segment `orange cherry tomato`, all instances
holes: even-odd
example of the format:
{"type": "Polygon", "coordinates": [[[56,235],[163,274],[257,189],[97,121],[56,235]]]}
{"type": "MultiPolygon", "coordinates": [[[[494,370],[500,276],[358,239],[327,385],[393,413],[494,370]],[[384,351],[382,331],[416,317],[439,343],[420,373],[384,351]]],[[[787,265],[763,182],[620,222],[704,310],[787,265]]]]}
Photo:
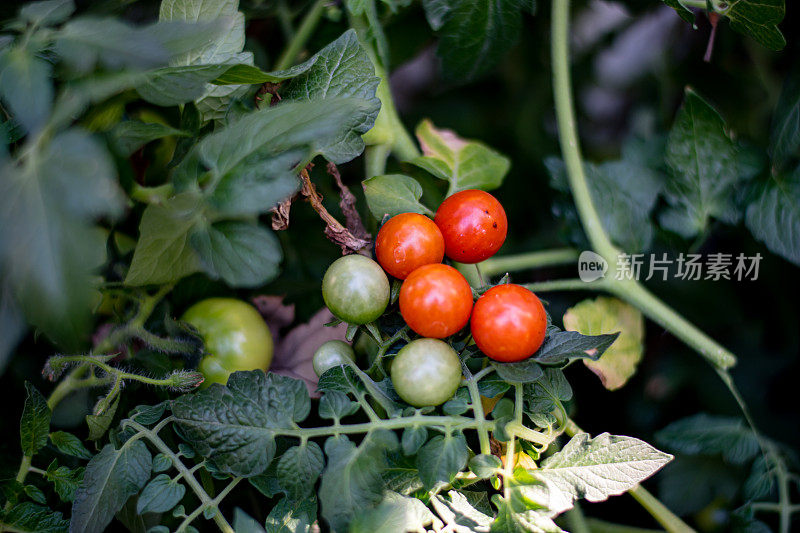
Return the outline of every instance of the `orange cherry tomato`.
{"type": "Polygon", "coordinates": [[[533,355],[543,343],[547,325],[547,317],[544,307],[536,295],[522,286],[511,284],[497,285],[485,292],[475,303],[471,319],[471,332],[474,340],[482,352],[490,358],[502,362],[517,362],[533,355]]]}
{"type": "Polygon", "coordinates": [[[446,255],[456,261],[464,263],[478,263],[494,255],[500,248],[506,239],[508,224],[505,212],[501,204],[490,194],[480,190],[464,190],[446,198],[437,211],[434,220],[444,238],[446,255]]]}
{"type": "Polygon", "coordinates": [[[403,283],[399,296],[400,312],[404,319],[411,329],[424,337],[435,338],[443,338],[458,332],[468,323],[473,304],[471,288],[465,278],[455,268],[442,264],[429,264],[414,270],[403,283]]]}
{"type": "Polygon", "coordinates": [[[400,279],[405,279],[415,269],[426,264],[439,263],[443,260],[445,247],[443,237],[437,225],[429,218],[423,215],[415,213],[402,213],[391,218],[381,227],[376,239],[376,257],[378,262],[388,274],[400,279]]]}

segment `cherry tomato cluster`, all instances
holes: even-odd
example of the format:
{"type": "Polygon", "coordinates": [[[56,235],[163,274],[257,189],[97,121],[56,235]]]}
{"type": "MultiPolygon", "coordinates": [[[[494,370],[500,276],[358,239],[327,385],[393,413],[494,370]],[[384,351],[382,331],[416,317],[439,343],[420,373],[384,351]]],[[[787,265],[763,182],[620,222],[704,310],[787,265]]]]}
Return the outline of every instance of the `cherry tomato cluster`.
{"type": "MultiPolygon", "coordinates": [[[[471,286],[457,269],[442,263],[445,256],[460,263],[479,263],[494,255],[505,241],[508,226],[504,207],[491,195],[481,190],[465,190],[448,197],[440,206],[433,219],[417,213],[403,213],[390,218],[381,228],[376,238],[375,255],[378,263],[360,255],[343,256],[330,266],[323,279],[323,296],[331,312],[340,319],[352,324],[367,324],[382,315],[390,300],[390,284],[386,273],[402,281],[399,296],[400,313],[409,327],[423,338],[411,342],[401,349],[392,363],[391,377],[398,394],[411,405],[437,405],[452,397],[460,383],[461,369],[458,356],[448,344],[440,340],[456,333],[469,324],[472,337],[482,352],[494,360],[505,362],[519,361],[532,355],[543,343],[548,319],[542,304],[532,292],[519,285],[508,284],[492,287],[474,302],[471,286]]],[[[328,353],[332,347],[322,345],[323,352],[328,353]]]]}

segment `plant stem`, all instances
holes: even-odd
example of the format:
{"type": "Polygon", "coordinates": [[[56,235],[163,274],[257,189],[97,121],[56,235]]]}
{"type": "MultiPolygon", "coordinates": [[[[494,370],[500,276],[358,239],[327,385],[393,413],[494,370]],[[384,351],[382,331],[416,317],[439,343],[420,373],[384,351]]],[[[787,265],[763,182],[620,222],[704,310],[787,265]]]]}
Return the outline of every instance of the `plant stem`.
{"type": "Polygon", "coordinates": [[[494,429],[494,422],[485,420],[479,422],[478,417],[472,418],[456,416],[437,416],[416,415],[408,417],[381,419],[363,423],[334,426],[327,426],[311,428],[283,429],[273,429],[275,435],[309,439],[337,434],[358,434],[367,433],[376,429],[402,429],[421,425],[432,427],[450,428],[454,430],[475,429],[481,427],[486,431],[494,429]]]}
{"type": "Polygon", "coordinates": [[[578,137],[574,111],[570,74],[569,49],[569,30],[570,0],[554,0],[552,6],[551,50],[553,75],[553,88],[560,145],[567,171],[570,186],[579,215],[592,247],[602,255],[616,255],[616,250],[606,235],[592,200],[586,179],[578,137]]]}
{"type": "Polygon", "coordinates": [[[306,14],[296,32],[285,48],[274,67],[275,70],[284,70],[290,67],[296,59],[313,33],[323,13],[326,0],[316,0],[309,11],[306,14]]]}
{"type": "Polygon", "coordinates": [[[483,274],[488,277],[501,274],[508,272],[538,268],[573,264],[577,261],[579,254],[578,250],[571,248],[564,248],[560,249],[546,250],[505,256],[493,257],[479,264],[483,274]]]}
{"type": "MultiPolygon", "coordinates": [[[[686,524],[648,491],[639,485],[637,485],[628,491],[640,504],[646,510],[669,532],[694,532],[694,530],[686,524]]],[[[565,433],[570,436],[573,436],[584,431],[569,417],[566,422],[565,433]]]]}
{"type": "Polygon", "coordinates": [[[174,187],[170,182],[162,185],[151,187],[144,186],[134,183],[129,195],[133,199],[143,203],[152,204],[159,204],[163,203],[172,196],[174,192],[174,187]]]}
{"type": "Polygon", "coordinates": [[[484,454],[491,454],[491,450],[488,431],[488,423],[486,420],[477,383],[478,383],[474,376],[469,375],[466,382],[470,395],[472,408],[475,419],[475,425],[478,435],[481,453],[484,454]]]}
{"type": "Polygon", "coordinates": [[[384,174],[386,166],[387,159],[391,151],[391,146],[387,144],[376,144],[378,145],[367,146],[365,149],[365,179],[384,174]]]}
{"type": "Polygon", "coordinates": [[[582,510],[576,501],[576,503],[573,508],[566,512],[566,518],[569,529],[572,533],[593,533],[587,522],[582,510]]]}
{"type": "Polygon", "coordinates": [[[563,280],[554,280],[525,284],[524,286],[533,292],[547,292],[560,291],[583,290],[597,290],[604,286],[604,282],[600,281],[590,282],[585,282],[579,279],[565,279],[563,280]]]}
{"type": "Polygon", "coordinates": [[[670,533],[687,532],[694,532],[694,530],[673,513],[662,503],[654,496],[640,485],[639,485],[628,491],[641,506],[646,510],[670,533]]]}
{"type": "Polygon", "coordinates": [[[592,533],[660,533],[660,530],[647,529],[630,526],[608,522],[593,518],[588,518],[586,521],[589,528],[592,533]]]}
{"type": "MultiPolygon", "coordinates": [[[[561,150],[566,166],[571,191],[583,226],[593,249],[610,264],[615,265],[619,252],[612,244],[603,228],[598,214],[593,203],[585,176],[574,113],[569,66],[568,48],[570,0],[554,0],[552,12],[552,41],[553,87],[561,150]]],[[[653,295],[635,280],[619,280],[608,277],[603,287],[639,308],[650,318],[660,324],[697,351],[717,368],[728,368],[736,364],[735,356],[653,295]]],[[[575,289],[579,287],[567,284],[564,288],[575,289]]]]}

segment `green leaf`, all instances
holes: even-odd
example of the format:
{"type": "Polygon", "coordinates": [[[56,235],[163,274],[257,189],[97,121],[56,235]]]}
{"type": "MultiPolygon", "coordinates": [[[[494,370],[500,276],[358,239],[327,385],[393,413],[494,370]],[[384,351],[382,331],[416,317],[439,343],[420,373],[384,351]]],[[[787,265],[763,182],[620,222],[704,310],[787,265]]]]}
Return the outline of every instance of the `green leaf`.
{"type": "Polygon", "coordinates": [[[311,529],[311,525],[315,522],[317,514],[317,499],[313,496],[300,502],[293,502],[286,498],[281,499],[272,509],[266,519],[265,528],[266,533],[309,533],[311,529]]]}
{"type": "Polygon", "coordinates": [[[66,20],[74,12],[75,8],[73,0],[44,0],[42,1],[28,3],[21,8],[19,14],[20,18],[31,24],[38,26],[47,26],[57,24],[66,20]]]}
{"type": "Polygon", "coordinates": [[[140,224],[140,235],[129,270],[125,279],[125,284],[134,286],[171,283],[200,270],[201,266],[199,257],[189,243],[189,234],[199,218],[201,199],[195,192],[185,192],[174,197],[164,204],[151,204],[144,211],[140,224]]]}
{"type": "Polygon", "coordinates": [[[759,455],[753,463],[750,474],[747,479],[744,486],[744,493],[746,498],[751,501],[762,499],[770,495],[774,492],[776,485],[776,471],[779,467],[770,460],[766,459],[763,455],[759,455]]]}
{"type": "Polygon", "coordinates": [[[734,499],[742,486],[742,475],[718,457],[679,456],[658,474],[658,496],[669,509],[680,516],[683,516],[699,512],[718,498],[730,500],[734,499]]]}
{"type": "Polygon", "coordinates": [[[154,457],[153,462],[153,472],[163,472],[169,470],[174,465],[170,456],[163,453],[159,453],[154,457]]]}
{"type": "MultiPolygon", "coordinates": [[[[639,252],[649,249],[654,235],[651,213],[663,186],[663,180],[657,173],[647,167],[640,161],[633,159],[632,154],[627,154],[625,159],[598,164],[586,163],[584,167],[591,195],[598,209],[602,223],[612,240],[626,251],[639,252]]],[[[570,192],[565,166],[560,159],[553,157],[545,158],[545,165],[551,176],[552,185],[563,192],[570,192]]]]}
{"type": "Polygon", "coordinates": [[[46,507],[27,502],[13,506],[8,512],[3,515],[2,523],[9,531],[39,533],[66,533],[69,529],[69,521],[65,520],[60,512],[54,512],[46,507]]]}
{"type": "Polygon", "coordinates": [[[43,491],[37,487],[33,485],[25,485],[24,490],[25,494],[32,500],[37,503],[44,505],[46,504],[46,499],[45,495],[43,491]]]}
{"type": "Polygon", "coordinates": [[[708,415],[703,413],[674,422],[656,434],[656,440],[662,445],[676,452],[692,455],[712,455],[721,454],[725,460],[737,464],[742,464],[750,460],[758,454],[759,446],[757,438],[753,431],[739,419],[708,415]]]}
{"type": "Polygon", "coordinates": [[[430,440],[419,450],[417,461],[420,478],[428,489],[433,488],[438,482],[450,483],[458,472],[466,467],[468,456],[468,448],[463,434],[457,433],[455,434],[439,435],[430,440]]]}
{"type": "Polygon", "coordinates": [[[376,383],[363,372],[356,373],[354,369],[348,366],[336,366],[323,373],[318,382],[318,390],[322,392],[335,391],[357,395],[365,392],[381,405],[390,417],[398,416],[402,411],[402,406],[387,394],[380,384],[376,383]]]}
{"type": "Polygon", "coordinates": [[[737,167],[737,148],[726,132],[724,120],[707,102],[691,89],[687,89],[684,103],[676,118],[668,138],[666,160],[672,171],[672,175],[666,186],[665,195],[670,207],[659,217],[662,225],[686,238],[691,238],[707,228],[712,217],[727,223],[735,223],[740,215],[735,206],[735,188],[740,178],[737,167]]]}
{"type": "Polygon", "coordinates": [[[53,459],[53,462],[49,465],[45,474],[45,479],[53,483],[54,489],[62,501],[69,502],[73,501],[77,490],[81,484],[86,470],[82,467],[71,469],[65,466],[57,467],[57,461],[53,459]]]}
{"type": "Polygon", "coordinates": [[[23,455],[30,457],[47,445],[51,417],[52,413],[44,397],[31,383],[25,381],[26,397],[20,422],[20,440],[23,455]]]}
{"type": "Polygon", "coordinates": [[[105,237],[90,224],[95,217],[104,216],[112,217],[121,212],[122,195],[115,181],[115,170],[107,152],[95,139],[79,129],[69,129],[57,135],[39,150],[32,152],[22,166],[7,164],[0,172],[0,227],[13,227],[16,231],[0,234],[0,259],[6,282],[14,287],[18,303],[29,321],[66,349],[77,350],[81,348],[93,323],[90,315],[93,293],[92,273],[102,262],[105,252],[105,237]]]}
{"type": "Polygon", "coordinates": [[[190,24],[183,22],[160,22],[146,26],[134,27],[114,18],[101,18],[85,16],[71,20],[54,34],[56,52],[72,70],[81,73],[87,73],[99,65],[111,71],[125,69],[142,70],[165,66],[175,57],[203,47],[211,39],[225,30],[219,22],[200,24],[190,24]]]}
{"type": "Polygon", "coordinates": [[[0,52],[0,96],[8,106],[15,121],[21,125],[29,133],[35,132],[45,124],[49,118],[53,102],[52,66],[49,62],[37,57],[28,48],[14,48],[0,52]]]}
{"type": "Polygon", "coordinates": [[[795,155],[800,147],[800,67],[794,67],[785,80],[777,106],[773,114],[769,150],[774,167],[780,168],[791,156],[795,155]]]}
{"type": "Polygon", "coordinates": [[[428,438],[428,430],[424,427],[408,427],[403,431],[401,439],[401,444],[403,452],[406,456],[416,455],[418,451],[427,440],[428,438]]]}
{"type": "Polygon", "coordinates": [[[440,38],[437,54],[441,59],[444,76],[452,80],[467,81],[475,78],[489,69],[515,44],[519,36],[521,25],[521,10],[524,3],[519,0],[426,0],[423,4],[432,27],[439,30],[440,38]]]}
{"type": "Polygon", "coordinates": [[[494,455],[480,454],[471,458],[468,464],[471,471],[479,478],[488,478],[497,473],[497,470],[502,469],[502,462],[499,457],[494,455]]]}
{"type": "Polygon", "coordinates": [[[352,524],[349,531],[355,533],[397,532],[402,531],[427,531],[426,527],[434,521],[434,516],[428,508],[418,499],[404,496],[393,492],[387,492],[378,506],[363,513],[358,514],[352,524]]]}
{"type": "Polygon", "coordinates": [[[508,382],[517,383],[531,383],[540,379],[543,375],[542,367],[535,361],[531,358],[522,361],[514,363],[503,363],[492,361],[490,362],[500,378],[508,382]]]}
{"type": "Polygon", "coordinates": [[[310,409],[310,401],[307,390],[303,381],[257,370],[246,372],[236,372],[231,375],[226,386],[214,385],[198,393],[179,397],[172,404],[173,416],[185,440],[202,456],[210,459],[219,471],[238,476],[252,476],[263,472],[272,460],[276,450],[273,430],[282,428],[288,429],[306,418],[310,409]]]}
{"type": "Polygon", "coordinates": [[[101,533],[111,521],[115,513],[121,509],[129,497],[139,492],[150,478],[152,459],[151,454],[142,440],[127,441],[118,451],[112,444],[107,444],[87,465],[82,484],[75,493],[70,523],[70,531],[74,533],[101,533]]]}
{"type": "Polygon", "coordinates": [[[327,392],[321,397],[318,410],[320,417],[328,419],[340,419],[353,414],[358,411],[359,406],[355,402],[351,401],[345,393],[333,390],[327,392]]]}
{"type": "Polygon", "coordinates": [[[237,507],[234,511],[233,530],[238,533],[264,533],[264,528],[254,519],[241,509],[237,507]]]}
{"type": "Polygon", "coordinates": [[[760,192],[754,201],[747,208],[745,221],[746,225],[756,239],[765,243],[768,249],[800,266],[800,166],[793,173],[787,176],[774,177],[762,186],[760,192]]]}
{"type": "Polygon", "coordinates": [[[763,46],[771,50],[782,50],[786,45],[786,40],[777,26],[783,19],[785,15],[785,0],[734,0],[725,3],[728,9],[718,9],[721,13],[729,18],[732,30],[749,36],[763,46]]]}
{"type": "MultiPolygon", "coordinates": [[[[433,497],[430,502],[436,512],[446,524],[454,524],[463,528],[467,531],[479,533],[488,532],[493,519],[474,507],[467,498],[462,493],[452,490],[447,492],[447,497],[438,494],[433,497]]],[[[454,527],[454,531],[460,531],[462,530],[454,527]]]]}
{"type": "MultiPolygon", "coordinates": [[[[211,39],[207,39],[204,46],[177,57],[172,62],[172,66],[201,66],[225,64],[241,64],[252,65],[253,61],[252,53],[243,51],[245,40],[245,24],[244,15],[238,11],[239,0],[166,0],[161,3],[159,21],[183,21],[199,23],[215,22],[221,25],[222,31],[211,39]]],[[[216,86],[208,83],[200,95],[195,96],[195,102],[204,121],[224,118],[228,107],[233,98],[242,93],[243,86],[237,85],[216,86]]],[[[228,69],[222,69],[208,82],[223,74],[228,69]]]]}
{"type": "Polygon", "coordinates": [[[431,216],[433,213],[419,201],[423,192],[421,185],[413,178],[398,174],[375,176],[363,181],[362,184],[368,206],[374,217],[380,222],[386,216],[391,217],[401,213],[412,212],[431,216]]]}
{"type": "Polygon", "coordinates": [[[672,459],[671,455],[662,452],[642,441],[631,437],[610,435],[606,432],[593,438],[585,433],[579,433],[566,444],[563,449],[548,457],[541,463],[539,469],[525,471],[526,475],[520,474],[510,482],[511,488],[527,501],[541,505],[552,513],[557,514],[572,508],[576,499],[583,498],[591,502],[605,501],[609,496],[622,494],[652,475],[672,459]]]}
{"type": "Polygon", "coordinates": [[[502,498],[499,494],[492,498],[498,508],[498,513],[496,519],[491,525],[490,533],[515,533],[519,532],[542,533],[565,533],[548,517],[534,509],[518,511],[515,509],[512,502],[502,498]]]}
{"type": "Polygon", "coordinates": [[[187,137],[191,135],[187,132],[159,123],[148,123],[137,121],[125,121],[117,124],[111,132],[112,142],[122,155],[129,156],[148,143],[155,140],[170,136],[187,137]]]}
{"type": "Polygon", "coordinates": [[[172,479],[166,474],[159,474],[148,483],[142,491],[138,498],[137,505],[137,513],[140,514],[147,512],[159,513],[168,511],[178,504],[183,497],[186,491],[186,487],[179,482],[172,479]]]}
{"type": "Polygon", "coordinates": [[[98,406],[102,404],[102,410],[96,414],[86,415],[85,419],[89,430],[88,440],[98,440],[103,437],[110,426],[116,413],[120,399],[120,395],[116,395],[109,406],[107,403],[107,398],[102,399],[98,402],[98,406]]]}
{"type": "Polygon", "coordinates": [[[299,501],[312,493],[316,482],[323,470],[324,464],[323,452],[315,442],[304,442],[303,444],[288,449],[280,458],[277,465],[277,474],[280,485],[292,501],[299,501]]]}
{"type": "Polygon", "coordinates": [[[378,504],[382,499],[384,483],[382,477],[383,470],[387,467],[386,453],[398,447],[396,436],[390,431],[378,429],[367,434],[358,446],[344,436],[330,437],[325,444],[325,451],[328,461],[318,493],[321,504],[321,513],[332,529],[336,531],[346,531],[354,516],[378,504]]]}
{"type": "Polygon", "coordinates": [[[74,435],[70,433],[62,431],[57,431],[50,434],[49,436],[52,443],[60,452],[67,455],[84,459],[90,459],[93,455],[85,447],[80,439],[74,435]]]}
{"type": "Polygon", "coordinates": [[[544,376],[534,382],[524,386],[524,408],[527,413],[549,413],[555,409],[557,405],[572,398],[572,390],[561,369],[549,367],[544,367],[544,376]]]}
{"type": "Polygon", "coordinates": [[[585,335],[576,331],[562,331],[558,330],[548,333],[542,345],[532,357],[537,361],[544,364],[556,364],[578,358],[596,361],[601,358],[619,337],[619,332],[604,334],[585,335]]]}
{"type": "Polygon", "coordinates": [[[282,255],[280,245],[274,234],[255,223],[224,221],[197,228],[190,234],[190,244],[197,253],[204,272],[213,279],[221,279],[233,287],[258,287],[277,276],[282,255]]]}
{"type": "Polygon", "coordinates": [[[585,300],[567,310],[563,318],[564,328],[589,335],[605,335],[618,331],[616,339],[605,351],[599,359],[591,360],[584,360],[584,364],[594,372],[608,390],[615,390],[620,388],[635,374],[638,363],[643,358],[644,320],[641,313],[634,307],[615,298],[607,297],[599,297],[593,300],[585,300]]]}
{"type": "Polygon", "coordinates": [[[475,141],[464,140],[449,130],[435,128],[432,122],[426,119],[419,124],[415,132],[423,151],[423,156],[412,159],[411,163],[429,172],[433,175],[449,182],[448,196],[456,192],[467,189],[491,190],[500,186],[510,167],[510,160],[482,143],[475,141]]]}
{"type": "Polygon", "coordinates": [[[320,153],[327,159],[338,164],[347,162],[358,156],[364,149],[364,143],[361,136],[372,128],[379,111],[381,103],[375,94],[380,80],[375,74],[373,64],[359,42],[355,32],[351,29],[324,48],[312,58],[313,64],[310,68],[293,79],[281,94],[285,98],[290,100],[305,101],[326,100],[347,97],[362,99],[367,105],[357,116],[352,117],[348,133],[344,138],[320,148],[320,153]]]}
{"type": "Polygon", "coordinates": [[[680,0],[662,0],[666,5],[675,9],[679,16],[685,21],[692,25],[696,29],[697,27],[695,23],[695,17],[694,13],[682,4],[680,0]]]}

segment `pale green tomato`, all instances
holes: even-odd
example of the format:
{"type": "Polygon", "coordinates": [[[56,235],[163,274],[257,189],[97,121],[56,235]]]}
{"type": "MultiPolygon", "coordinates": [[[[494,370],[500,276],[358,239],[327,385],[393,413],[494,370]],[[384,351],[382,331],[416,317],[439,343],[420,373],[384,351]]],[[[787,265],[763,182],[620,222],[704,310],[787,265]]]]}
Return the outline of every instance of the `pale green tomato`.
{"type": "Polygon", "coordinates": [[[355,355],[351,346],[346,342],[339,340],[331,340],[322,344],[315,352],[312,362],[315,373],[320,376],[327,370],[336,366],[346,364],[355,360],[355,355]]]}
{"type": "Polygon", "coordinates": [[[254,307],[243,301],[230,298],[211,298],[196,303],[184,313],[182,320],[194,326],[203,338],[206,352],[199,365],[199,370],[205,377],[203,388],[213,383],[226,384],[229,376],[235,371],[260,369],[266,371],[269,367],[273,354],[273,340],[267,325],[254,307]]]}
{"type": "Polygon", "coordinates": [[[342,257],[333,262],[325,273],[322,284],[322,290],[323,298],[327,306],[334,315],[341,320],[351,324],[365,324],[373,321],[381,316],[389,302],[390,290],[389,282],[385,273],[378,263],[362,255],[355,254],[342,257]]]}
{"type": "Polygon", "coordinates": [[[391,378],[394,388],[402,399],[415,407],[434,406],[441,404],[453,397],[461,382],[462,374],[460,359],[454,350],[446,342],[436,339],[422,338],[410,342],[400,350],[391,365],[391,378]]]}

